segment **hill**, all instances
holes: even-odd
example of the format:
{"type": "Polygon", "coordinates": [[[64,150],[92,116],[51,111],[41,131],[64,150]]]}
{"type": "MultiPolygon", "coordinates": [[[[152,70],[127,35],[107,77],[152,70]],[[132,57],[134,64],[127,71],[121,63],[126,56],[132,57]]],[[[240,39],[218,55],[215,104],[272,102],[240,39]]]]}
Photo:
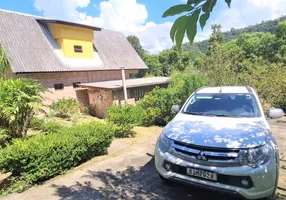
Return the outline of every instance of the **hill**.
{"type": "MultiPolygon", "coordinates": [[[[224,37],[224,41],[227,42],[234,39],[243,33],[263,32],[265,32],[274,33],[279,22],[282,21],[286,20],[286,16],[284,16],[274,20],[264,21],[263,21],[259,24],[254,25],[243,28],[237,29],[232,28],[230,31],[223,32],[224,37]]],[[[205,53],[207,52],[209,44],[209,40],[202,40],[204,41],[197,42],[192,45],[191,45],[188,43],[184,43],[182,46],[182,48],[186,51],[199,51],[205,53]]]]}

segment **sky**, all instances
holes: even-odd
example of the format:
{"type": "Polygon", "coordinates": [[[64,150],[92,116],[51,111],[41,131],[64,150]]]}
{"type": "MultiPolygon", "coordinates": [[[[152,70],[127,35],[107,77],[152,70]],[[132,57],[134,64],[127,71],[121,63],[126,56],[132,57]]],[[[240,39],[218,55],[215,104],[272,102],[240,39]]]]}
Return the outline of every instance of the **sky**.
{"type": "MultiPolygon", "coordinates": [[[[174,5],[186,3],[186,0],[11,0],[7,1],[3,0],[0,3],[0,9],[8,10],[64,20],[87,24],[110,30],[122,32],[127,36],[132,35],[138,36],[144,49],[148,50],[151,53],[157,53],[165,49],[171,48],[173,44],[170,38],[169,33],[171,27],[176,17],[166,18],[161,17],[165,10],[174,5]]],[[[234,28],[240,28],[259,23],[264,20],[271,20],[286,15],[286,0],[232,0],[231,10],[229,9],[223,0],[218,0],[217,5],[212,13],[211,17],[203,31],[199,31],[194,41],[200,41],[208,38],[211,32],[210,28],[212,24],[221,24],[223,32],[234,28]]]]}

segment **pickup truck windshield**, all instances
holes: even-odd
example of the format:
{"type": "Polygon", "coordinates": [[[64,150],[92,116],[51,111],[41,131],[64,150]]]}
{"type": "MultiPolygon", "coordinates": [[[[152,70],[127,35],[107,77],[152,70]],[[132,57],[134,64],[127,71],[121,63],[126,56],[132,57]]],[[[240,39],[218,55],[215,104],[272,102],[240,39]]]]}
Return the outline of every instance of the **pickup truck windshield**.
{"type": "Polygon", "coordinates": [[[187,103],[183,110],[183,112],[187,114],[198,115],[212,116],[231,117],[257,117],[261,116],[255,96],[251,94],[231,94],[220,93],[216,94],[194,94],[187,103]]]}

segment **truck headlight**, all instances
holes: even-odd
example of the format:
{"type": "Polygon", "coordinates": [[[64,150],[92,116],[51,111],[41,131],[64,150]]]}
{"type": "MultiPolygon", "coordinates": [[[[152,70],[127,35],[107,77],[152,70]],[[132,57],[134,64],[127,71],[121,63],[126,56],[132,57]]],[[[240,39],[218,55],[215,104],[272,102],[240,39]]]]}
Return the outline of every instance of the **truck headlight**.
{"type": "Polygon", "coordinates": [[[164,135],[164,132],[162,132],[158,140],[158,146],[163,153],[164,151],[164,153],[168,151],[171,145],[171,140],[164,135]]]}
{"type": "Polygon", "coordinates": [[[264,164],[269,161],[269,160],[273,154],[273,149],[274,151],[273,145],[270,143],[268,143],[264,145],[259,147],[245,150],[241,151],[238,158],[240,164],[243,165],[248,165],[254,168],[258,167],[264,164]]]}

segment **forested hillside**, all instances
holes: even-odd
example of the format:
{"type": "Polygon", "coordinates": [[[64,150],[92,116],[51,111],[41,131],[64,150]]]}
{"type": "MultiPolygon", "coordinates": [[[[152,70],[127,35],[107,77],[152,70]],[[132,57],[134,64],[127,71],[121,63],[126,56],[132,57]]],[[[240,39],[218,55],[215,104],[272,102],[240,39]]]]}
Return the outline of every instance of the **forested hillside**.
{"type": "MultiPolygon", "coordinates": [[[[224,42],[227,42],[236,38],[241,34],[244,33],[252,33],[256,32],[271,33],[275,33],[275,31],[277,27],[279,22],[282,21],[286,20],[286,16],[284,16],[280,18],[274,20],[264,21],[259,24],[250,26],[244,28],[236,29],[232,28],[231,30],[226,32],[222,32],[224,38],[224,42]]],[[[209,38],[208,40],[204,40],[199,42],[197,42],[192,45],[191,45],[188,43],[184,43],[182,46],[182,48],[186,51],[196,51],[205,53],[208,51],[209,45],[209,38]]]]}
{"type": "MultiPolygon", "coordinates": [[[[139,39],[134,36],[127,38],[145,62],[149,69],[140,73],[138,77],[149,76],[171,76],[171,83],[168,88],[157,89],[146,95],[142,102],[144,109],[150,114],[147,118],[156,122],[156,124],[166,124],[173,116],[170,110],[171,105],[181,105],[195,89],[201,86],[245,85],[249,85],[256,89],[263,103],[265,109],[271,106],[276,107],[281,107],[286,111],[286,21],[282,21],[285,17],[273,21],[265,22],[259,25],[248,27],[244,29],[232,30],[226,33],[221,32],[221,25],[216,24],[212,26],[212,33],[209,39],[205,52],[198,53],[198,48],[204,43],[197,43],[193,45],[186,51],[175,47],[163,51],[158,54],[151,55],[141,47],[139,39]]],[[[150,125],[154,122],[148,122],[150,125]]]]}

